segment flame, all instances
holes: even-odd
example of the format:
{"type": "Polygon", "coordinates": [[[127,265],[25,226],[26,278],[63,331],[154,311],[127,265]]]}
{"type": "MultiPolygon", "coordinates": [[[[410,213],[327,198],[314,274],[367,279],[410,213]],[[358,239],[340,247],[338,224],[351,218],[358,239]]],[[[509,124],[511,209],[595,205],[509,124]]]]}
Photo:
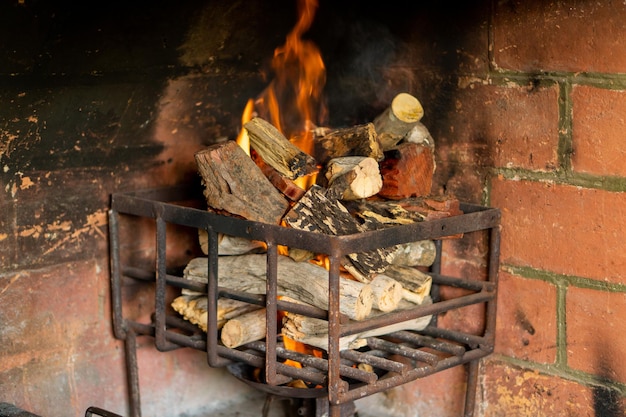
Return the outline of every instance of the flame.
{"type": "MultiPolygon", "coordinates": [[[[299,20],[287,37],[284,45],[275,49],[272,64],[275,77],[254,102],[251,110],[249,101],[244,112],[247,116],[242,117],[243,124],[249,120],[254,111],[261,117],[271,123],[302,151],[311,155],[313,151],[313,128],[325,122],[326,114],[322,93],[326,80],[326,70],[319,49],[313,42],[302,39],[302,35],[311,27],[318,5],[317,0],[299,0],[298,5],[299,20]]],[[[310,179],[303,184],[308,185],[315,182],[310,179]]]]}

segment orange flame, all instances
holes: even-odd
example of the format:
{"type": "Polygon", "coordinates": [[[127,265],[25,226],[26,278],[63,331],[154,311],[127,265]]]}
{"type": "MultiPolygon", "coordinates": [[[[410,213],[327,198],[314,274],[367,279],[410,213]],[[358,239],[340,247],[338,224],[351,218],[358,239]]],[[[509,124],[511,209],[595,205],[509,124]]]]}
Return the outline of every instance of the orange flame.
{"type": "MultiPolygon", "coordinates": [[[[304,152],[312,155],[312,128],[321,125],[326,117],[326,111],[323,101],[322,93],[326,80],[325,67],[319,49],[312,41],[302,40],[301,36],[310,28],[318,5],[317,0],[299,0],[298,6],[299,20],[287,37],[284,45],[275,49],[272,65],[275,77],[254,103],[254,107],[259,116],[273,124],[284,135],[304,152]]],[[[244,123],[249,120],[250,111],[244,123]]]]}

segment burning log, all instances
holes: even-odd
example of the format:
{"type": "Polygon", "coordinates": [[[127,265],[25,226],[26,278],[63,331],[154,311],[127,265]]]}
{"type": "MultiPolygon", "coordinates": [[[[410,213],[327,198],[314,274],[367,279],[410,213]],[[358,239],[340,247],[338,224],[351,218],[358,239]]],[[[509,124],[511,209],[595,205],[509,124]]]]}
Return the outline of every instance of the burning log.
{"type": "Polygon", "coordinates": [[[377,136],[383,150],[386,151],[392,148],[402,140],[407,134],[423,117],[424,111],[422,106],[418,99],[407,93],[401,93],[396,96],[389,107],[373,121],[377,134],[377,136]]]}
{"type": "Polygon", "coordinates": [[[373,123],[332,130],[328,129],[318,129],[315,131],[321,135],[313,137],[314,145],[314,153],[316,158],[320,164],[325,164],[330,160],[336,158],[350,156],[359,156],[370,157],[378,161],[382,160],[384,155],[377,137],[376,130],[373,123]]]}
{"type": "Polygon", "coordinates": [[[275,188],[291,201],[297,201],[304,195],[305,191],[293,181],[286,177],[263,161],[254,151],[252,154],[252,158],[275,188]]]}
{"type": "Polygon", "coordinates": [[[379,169],[379,164],[375,159],[368,157],[344,157],[332,159],[327,165],[327,169],[325,174],[328,181],[328,185],[326,195],[327,199],[350,200],[357,200],[370,197],[378,193],[384,184],[379,169]]]}
{"type": "MultiPolygon", "coordinates": [[[[286,312],[283,321],[282,334],[296,341],[320,348],[324,350],[328,350],[328,322],[324,320],[305,316],[296,313],[286,312]]],[[[366,345],[366,338],[385,335],[402,330],[412,330],[416,331],[423,330],[430,322],[433,316],[430,315],[414,319],[396,323],[367,331],[357,334],[341,337],[339,342],[340,350],[351,349],[357,349],[366,345]]],[[[408,309],[415,308],[419,305],[403,300],[400,304],[399,309],[408,309]]],[[[426,297],[421,305],[427,305],[432,303],[431,297],[426,297]]],[[[377,311],[373,311],[371,317],[385,313],[377,311]]]]}
{"type": "Polygon", "coordinates": [[[251,146],[266,163],[286,177],[293,180],[299,177],[311,174],[318,171],[317,164],[314,158],[302,151],[288,140],[278,129],[268,122],[258,117],[256,117],[244,124],[244,128],[248,131],[251,146]]]}
{"type": "MultiPolygon", "coordinates": [[[[284,217],[285,223],[291,227],[298,229],[334,235],[343,235],[357,233],[365,231],[349,212],[339,201],[326,198],[322,187],[314,185],[307,192],[292,208],[284,217]]],[[[350,261],[359,273],[354,276],[360,281],[369,282],[373,273],[382,273],[391,261],[391,248],[381,248],[373,251],[358,253],[348,255],[350,261]]]]}
{"type": "MultiPolygon", "coordinates": [[[[278,279],[277,290],[279,295],[294,298],[327,311],[329,290],[328,283],[328,271],[323,267],[307,262],[295,262],[291,258],[278,255],[278,279]]],[[[218,285],[229,289],[247,292],[253,294],[264,294],[266,289],[266,256],[259,254],[245,254],[247,255],[219,257],[218,285]]],[[[367,317],[372,309],[374,298],[371,286],[357,281],[341,278],[339,291],[341,297],[340,312],[350,318],[356,320],[361,320],[367,317]]],[[[191,260],[185,269],[184,274],[185,278],[199,282],[207,283],[208,278],[206,258],[196,258],[191,260]]]]}
{"type": "Polygon", "coordinates": [[[223,214],[237,215],[250,220],[278,224],[288,207],[288,203],[282,195],[276,190],[257,166],[235,141],[228,141],[220,144],[213,145],[195,154],[196,163],[204,184],[204,195],[210,209],[214,210],[223,214]]]}
{"type": "Polygon", "coordinates": [[[433,152],[430,147],[425,145],[407,142],[400,144],[395,148],[385,152],[385,158],[380,164],[380,170],[383,180],[382,187],[378,195],[384,198],[395,200],[412,197],[417,197],[430,195],[435,165],[433,152]]]}

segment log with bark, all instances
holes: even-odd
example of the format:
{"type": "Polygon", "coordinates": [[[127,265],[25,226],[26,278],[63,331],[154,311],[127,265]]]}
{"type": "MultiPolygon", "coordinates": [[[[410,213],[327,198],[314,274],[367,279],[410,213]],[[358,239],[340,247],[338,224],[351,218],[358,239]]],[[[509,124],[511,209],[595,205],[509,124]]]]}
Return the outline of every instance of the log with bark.
{"type": "Polygon", "coordinates": [[[407,93],[399,93],[392,101],[391,105],[382,112],[374,121],[377,136],[383,150],[384,151],[391,149],[405,137],[416,124],[420,121],[424,114],[423,107],[417,98],[407,93]]]}
{"type": "Polygon", "coordinates": [[[196,153],[195,157],[198,169],[201,175],[204,187],[204,193],[209,209],[222,214],[239,216],[249,220],[278,224],[289,206],[288,202],[267,179],[263,173],[245,152],[233,140],[213,145],[196,153]]]}
{"type": "Polygon", "coordinates": [[[251,146],[266,163],[283,175],[292,180],[318,171],[317,163],[313,157],[305,153],[292,143],[275,127],[272,124],[261,118],[255,117],[243,125],[249,136],[251,146]]]}
{"type": "MultiPolygon", "coordinates": [[[[298,229],[338,236],[359,233],[365,231],[343,204],[337,200],[328,199],[325,195],[322,187],[314,185],[307,192],[291,209],[284,217],[285,222],[288,226],[298,229]]],[[[362,252],[348,255],[349,260],[358,272],[355,278],[364,282],[369,282],[373,274],[382,272],[390,264],[392,248],[380,248],[373,251],[362,252]]]]}
{"type": "Polygon", "coordinates": [[[235,348],[250,342],[264,339],[266,335],[266,329],[267,325],[266,318],[266,309],[262,308],[257,310],[246,313],[227,321],[222,328],[220,337],[223,344],[229,348],[235,348]]]}
{"type": "Polygon", "coordinates": [[[350,127],[335,129],[317,129],[313,138],[314,146],[314,154],[317,160],[320,164],[325,165],[329,160],[340,157],[353,156],[359,156],[370,157],[378,161],[382,160],[384,156],[377,135],[373,122],[350,127]]]}
{"type": "MultiPolygon", "coordinates": [[[[328,311],[328,297],[329,293],[328,278],[328,271],[324,268],[309,262],[296,262],[286,256],[278,255],[277,274],[278,278],[277,287],[278,294],[291,297],[328,311]]],[[[265,294],[266,286],[266,256],[262,254],[245,254],[247,255],[219,257],[218,266],[218,285],[222,287],[254,294],[265,294]]],[[[370,285],[344,278],[340,278],[340,312],[350,318],[356,320],[362,320],[368,316],[371,311],[374,301],[373,291],[370,285]]],[[[184,270],[184,278],[199,282],[206,283],[208,274],[207,258],[193,258],[184,270]]]]}

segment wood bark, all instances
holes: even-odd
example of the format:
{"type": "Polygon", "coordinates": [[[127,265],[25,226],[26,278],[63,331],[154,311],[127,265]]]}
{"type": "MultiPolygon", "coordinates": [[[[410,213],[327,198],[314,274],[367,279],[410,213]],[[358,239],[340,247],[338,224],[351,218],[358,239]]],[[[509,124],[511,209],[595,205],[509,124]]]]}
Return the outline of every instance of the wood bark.
{"type": "Polygon", "coordinates": [[[402,140],[413,127],[423,117],[424,111],[422,106],[418,99],[411,95],[406,93],[401,93],[396,96],[389,107],[374,120],[374,123],[378,139],[382,147],[383,151],[389,150],[402,140]]]}
{"type": "Polygon", "coordinates": [[[286,177],[292,180],[302,176],[317,172],[317,163],[313,157],[305,153],[292,143],[270,123],[259,117],[255,117],[243,125],[248,132],[251,146],[265,162],[286,177]]]}
{"type": "MultiPolygon", "coordinates": [[[[278,281],[277,286],[278,295],[290,297],[328,311],[328,297],[329,293],[328,278],[328,271],[323,267],[307,262],[296,262],[286,256],[278,255],[277,270],[278,281]]],[[[247,254],[245,255],[220,257],[218,263],[218,285],[229,289],[247,292],[253,294],[265,294],[266,286],[266,256],[261,254],[247,254]]],[[[362,320],[370,313],[373,305],[374,298],[371,286],[352,280],[340,278],[340,312],[350,318],[356,320],[362,320]]],[[[185,278],[200,282],[207,282],[207,258],[195,258],[189,262],[184,272],[185,278]]]]}
{"type": "Polygon", "coordinates": [[[350,156],[359,156],[370,157],[378,161],[382,160],[384,156],[376,132],[373,122],[350,127],[337,129],[316,129],[319,135],[315,135],[313,139],[314,143],[314,154],[319,163],[324,165],[330,160],[334,158],[350,156]]]}
{"type": "MultiPolygon", "coordinates": [[[[329,234],[337,236],[358,233],[365,231],[349,212],[339,201],[326,198],[323,188],[314,185],[307,192],[291,209],[285,216],[284,220],[287,225],[297,229],[329,234]]],[[[369,282],[373,274],[383,272],[390,262],[392,248],[382,248],[372,251],[350,254],[347,257],[359,273],[355,278],[369,282]]]]}
{"type": "Polygon", "coordinates": [[[268,223],[278,224],[288,207],[288,202],[272,185],[246,153],[233,140],[214,145],[195,153],[196,163],[204,185],[204,194],[209,208],[221,214],[237,215],[246,219],[268,223]]]}

